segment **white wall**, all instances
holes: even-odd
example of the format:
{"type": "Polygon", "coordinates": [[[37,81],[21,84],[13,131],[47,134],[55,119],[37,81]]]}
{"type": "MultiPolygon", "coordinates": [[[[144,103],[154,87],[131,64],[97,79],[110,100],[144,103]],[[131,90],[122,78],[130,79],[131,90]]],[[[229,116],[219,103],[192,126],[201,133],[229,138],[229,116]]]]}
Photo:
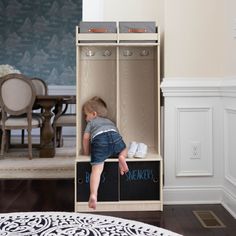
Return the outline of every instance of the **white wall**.
{"type": "Polygon", "coordinates": [[[86,21],[156,21],[158,25],[163,26],[164,7],[163,0],[122,0],[116,1],[118,0],[84,0],[83,3],[83,20],[86,21]]]}
{"type": "Polygon", "coordinates": [[[103,21],[104,4],[104,0],[83,0],[83,4],[82,11],[83,11],[82,15],[83,21],[103,21]]]}
{"type": "Polygon", "coordinates": [[[226,14],[225,29],[224,33],[225,37],[225,41],[224,45],[226,46],[225,54],[226,68],[226,76],[229,77],[236,77],[236,9],[236,1],[234,0],[226,0],[225,2],[226,6],[226,10],[225,8],[226,14]]]}
{"type": "Polygon", "coordinates": [[[224,17],[224,10],[225,0],[165,0],[165,23],[164,27],[165,37],[165,48],[164,52],[165,60],[165,77],[213,77],[222,76],[224,71],[223,53],[224,47],[223,41],[224,17]]]}

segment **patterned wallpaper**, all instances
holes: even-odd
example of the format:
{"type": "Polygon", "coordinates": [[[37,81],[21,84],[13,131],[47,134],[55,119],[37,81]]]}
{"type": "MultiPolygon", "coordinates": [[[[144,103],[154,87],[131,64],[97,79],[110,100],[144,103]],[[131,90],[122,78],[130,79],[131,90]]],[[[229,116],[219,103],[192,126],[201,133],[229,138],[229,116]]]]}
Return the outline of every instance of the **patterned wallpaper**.
{"type": "Polygon", "coordinates": [[[75,48],[75,26],[78,25],[82,18],[82,0],[0,0],[0,64],[9,64],[13,66],[24,74],[33,77],[39,77],[45,80],[49,85],[75,85],[75,65],[76,61],[75,48]]]}

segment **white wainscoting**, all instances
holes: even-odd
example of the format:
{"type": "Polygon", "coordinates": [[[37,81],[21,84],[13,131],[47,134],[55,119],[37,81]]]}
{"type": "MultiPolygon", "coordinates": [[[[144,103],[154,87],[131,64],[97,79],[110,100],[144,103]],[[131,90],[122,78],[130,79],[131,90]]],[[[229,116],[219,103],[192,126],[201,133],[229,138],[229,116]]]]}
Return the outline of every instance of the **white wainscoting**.
{"type": "Polygon", "coordinates": [[[225,108],[224,111],[224,141],[225,141],[224,145],[225,169],[225,178],[235,186],[236,186],[236,172],[234,167],[236,166],[236,160],[235,151],[234,151],[236,147],[236,109],[230,108],[225,108]]]}
{"type": "Polygon", "coordinates": [[[236,218],[236,140],[236,96],[235,87],[231,86],[228,91],[224,92],[223,104],[222,108],[224,116],[223,124],[224,130],[224,175],[223,190],[222,203],[227,210],[236,218]]]}
{"type": "Polygon", "coordinates": [[[165,78],[161,85],[162,91],[165,98],[164,117],[164,204],[178,204],[221,203],[236,219],[236,141],[236,78],[165,78]]]}
{"type": "Polygon", "coordinates": [[[176,159],[176,176],[209,176],[213,175],[212,147],[212,107],[176,107],[176,122],[177,122],[176,126],[177,130],[176,135],[177,148],[176,159]]]}

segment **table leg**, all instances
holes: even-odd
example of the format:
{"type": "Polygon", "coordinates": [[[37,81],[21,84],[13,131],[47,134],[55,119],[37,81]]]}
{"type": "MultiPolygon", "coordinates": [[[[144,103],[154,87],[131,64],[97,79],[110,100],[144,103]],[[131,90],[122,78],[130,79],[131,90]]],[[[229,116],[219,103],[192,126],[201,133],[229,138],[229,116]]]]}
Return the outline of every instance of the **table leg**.
{"type": "Polygon", "coordinates": [[[43,112],[44,120],[42,129],[41,140],[40,157],[44,157],[46,158],[53,157],[55,156],[55,152],[54,137],[54,131],[51,123],[51,119],[53,115],[53,114],[51,111],[52,107],[56,104],[46,103],[48,104],[44,104],[44,114],[43,112]]]}

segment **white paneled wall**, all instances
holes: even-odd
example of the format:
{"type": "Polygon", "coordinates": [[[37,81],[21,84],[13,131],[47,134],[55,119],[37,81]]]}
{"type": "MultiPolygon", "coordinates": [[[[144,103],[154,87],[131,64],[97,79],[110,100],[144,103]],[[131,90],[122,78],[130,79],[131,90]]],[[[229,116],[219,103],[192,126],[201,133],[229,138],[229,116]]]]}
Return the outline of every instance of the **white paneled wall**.
{"type": "Polygon", "coordinates": [[[235,146],[236,134],[236,79],[218,78],[188,78],[184,79],[178,78],[164,79],[161,87],[165,98],[164,127],[164,174],[165,178],[164,187],[164,204],[211,203],[222,203],[236,218],[236,150],[235,146]]]}
{"type": "Polygon", "coordinates": [[[234,87],[231,87],[229,91],[225,90],[225,96],[223,100],[222,110],[223,114],[223,126],[224,132],[223,136],[224,140],[223,144],[224,148],[224,165],[221,167],[224,167],[223,189],[223,193],[222,200],[224,206],[232,215],[236,216],[236,159],[236,100],[235,91],[233,91],[234,87]]]}
{"type": "Polygon", "coordinates": [[[176,143],[177,141],[176,150],[176,176],[209,176],[213,175],[212,147],[212,107],[203,106],[195,107],[191,106],[187,107],[183,106],[181,107],[176,107],[176,143]]]}

